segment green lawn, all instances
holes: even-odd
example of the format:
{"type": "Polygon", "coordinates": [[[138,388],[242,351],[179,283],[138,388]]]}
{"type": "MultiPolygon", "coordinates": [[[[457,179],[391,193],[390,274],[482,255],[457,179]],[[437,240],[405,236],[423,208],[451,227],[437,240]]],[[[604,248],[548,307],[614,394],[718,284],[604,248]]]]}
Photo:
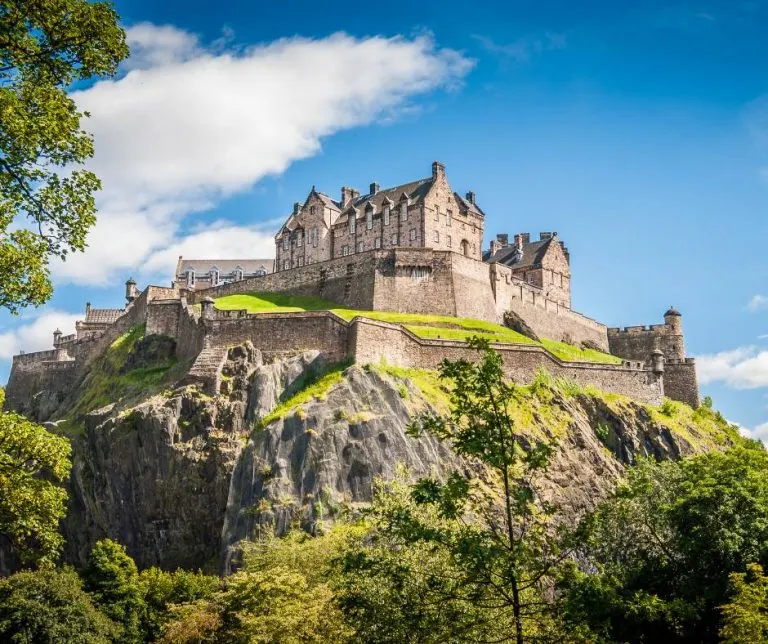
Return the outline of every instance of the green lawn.
{"type": "Polygon", "coordinates": [[[579,361],[620,364],[621,358],[590,349],[584,349],[562,342],[546,339],[538,343],[502,325],[474,319],[422,314],[412,314],[382,311],[366,311],[341,308],[336,304],[316,297],[261,292],[226,296],[216,299],[215,307],[220,310],[246,310],[250,313],[267,313],[329,310],[346,320],[350,320],[357,316],[402,325],[416,335],[428,339],[465,340],[474,334],[494,342],[543,346],[560,359],[566,361],[579,361]]]}

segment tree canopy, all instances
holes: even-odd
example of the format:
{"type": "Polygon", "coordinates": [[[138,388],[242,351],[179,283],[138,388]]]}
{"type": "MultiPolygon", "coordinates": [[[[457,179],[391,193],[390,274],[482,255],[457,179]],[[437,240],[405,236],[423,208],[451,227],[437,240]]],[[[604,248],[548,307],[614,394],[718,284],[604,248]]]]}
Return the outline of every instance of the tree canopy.
{"type": "Polygon", "coordinates": [[[95,222],[95,193],[101,186],[95,174],[81,167],[94,153],[92,138],[81,128],[81,119],[89,115],[79,110],[66,91],[73,83],[85,81],[93,77],[114,74],[120,61],[128,55],[124,32],[110,3],[81,0],[5,0],[0,6],[0,306],[15,312],[26,306],[42,304],[50,298],[52,291],[48,264],[52,257],[65,258],[71,252],[85,250],[87,232],[95,222]]]}

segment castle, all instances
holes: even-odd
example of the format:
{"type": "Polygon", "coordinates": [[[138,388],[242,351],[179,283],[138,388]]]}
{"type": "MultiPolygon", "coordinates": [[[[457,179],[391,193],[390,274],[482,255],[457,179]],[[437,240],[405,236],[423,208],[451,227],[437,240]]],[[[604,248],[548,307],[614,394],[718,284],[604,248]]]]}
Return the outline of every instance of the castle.
{"type": "Polygon", "coordinates": [[[663,395],[697,407],[699,399],[694,360],[685,356],[681,315],[671,307],[664,315],[664,324],[613,329],[571,309],[570,253],[556,232],[545,232],[532,241],[528,233],[498,235],[484,253],[485,215],[472,191],[462,197],[450,187],[443,164],[434,162],[431,176],[384,190],[372,182],[367,195],[343,186],[338,201],[312,187],[304,203],[297,203],[275,237],[276,253],[273,260],[192,260],[180,258],[171,287],[150,286],[139,292],[133,279],[126,282],[126,309],[93,309],[87,304],[85,318],[70,337],[54,332],[54,350],[15,356],[7,391],[8,405],[23,411],[29,397],[46,391],[60,397],[83,375],[90,361],[129,328],[144,323],[146,334],[162,334],[175,338],[177,358],[190,362],[189,379],[217,394],[227,348],[247,340],[270,356],[310,348],[320,350],[328,360],[352,359],[362,364],[382,360],[403,366],[434,368],[446,357],[471,356],[463,341],[419,338],[403,326],[366,319],[364,311],[436,314],[507,324],[533,337],[547,338],[610,353],[623,359],[621,365],[562,361],[539,345],[497,344],[509,376],[521,382],[530,381],[541,366],[554,374],[659,405],[663,395]],[[215,298],[249,291],[310,295],[362,312],[349,322],[328,311],[249,314],[245,311],[221,311],[214,307],[215,298]]]}

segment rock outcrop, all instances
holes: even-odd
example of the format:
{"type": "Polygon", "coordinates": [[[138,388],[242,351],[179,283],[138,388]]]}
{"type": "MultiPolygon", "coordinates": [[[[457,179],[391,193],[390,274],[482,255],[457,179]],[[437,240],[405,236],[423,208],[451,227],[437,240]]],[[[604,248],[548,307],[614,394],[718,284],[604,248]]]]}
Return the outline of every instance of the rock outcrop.
{"type": "MultiPolygon", "coordinates": [[[[123,543],[140,566],[181,567],[228,571],[237,542],[272,530],[282,533],[295,525],[311,531],[324,523],[355,512],[370,499],[373,479],[393,476],[400,465],[415,475],[444,475],[453,468],[469,472],[472,466],[457,459],[445,444],[429,436],[413,439],[405,430],[416,413],[446,409],[447,394],[434,373],[381,366],[367,367],[328,364],[316,351],[266,358],[249,344],[229,349],[216,381],[219,390],[210,395],[188,378],[188,366],[166,364],[161,342],[149,343],[151,358],[134,355],[143,345],[126,348],[122,366],[105,359],[115,383],[95,373],[85,376],[77,394],[56,409],[49,426],[70,436],[74,446],[70,509],[62,528],[67,541],[67,560],[82,566],[93,543],[106,535],[123,543]],[[115,403],[89,410],[85,403],[102,401],[89,387],[117,391],[115,403]]],[[[571,519],[591,507],[615,485],[625,466],[641,456],[672,458],[730,443],[732,431],[722,417],[704,408],[696,412],[675,402],[667,410],[650,408],[621,397],[542,380],[520,390],[517,425],[534,435],[556,438],[559,444],[544,481],[545,496],[560,504],[571,519]]]]}

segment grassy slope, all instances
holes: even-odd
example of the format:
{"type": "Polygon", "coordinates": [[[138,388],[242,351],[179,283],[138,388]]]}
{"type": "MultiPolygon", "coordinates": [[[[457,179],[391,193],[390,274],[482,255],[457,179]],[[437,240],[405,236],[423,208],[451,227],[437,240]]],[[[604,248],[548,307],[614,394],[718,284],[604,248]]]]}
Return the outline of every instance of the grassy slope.
{"type": "Polygon", "coordinates": [[[253,293],[226,296],[216,300],[215,307],[221,310],[235,310],[244,309],[251,313],[266,313],[329,310],[347,320],[359,316],[402,325],[419,337],[433,339],[465,340],[472,335],[478,335],[494,342],[543,346],[560,359],[566,361],[579,361],[620,364],[622,359],[594,350],[581,348],[562,342],[546,339],[538,343],[502,325],[473,319],[445,316],[377,311],[364,311],[337,307],[334,303],[313,297],[272,293],[253,293]]]}

